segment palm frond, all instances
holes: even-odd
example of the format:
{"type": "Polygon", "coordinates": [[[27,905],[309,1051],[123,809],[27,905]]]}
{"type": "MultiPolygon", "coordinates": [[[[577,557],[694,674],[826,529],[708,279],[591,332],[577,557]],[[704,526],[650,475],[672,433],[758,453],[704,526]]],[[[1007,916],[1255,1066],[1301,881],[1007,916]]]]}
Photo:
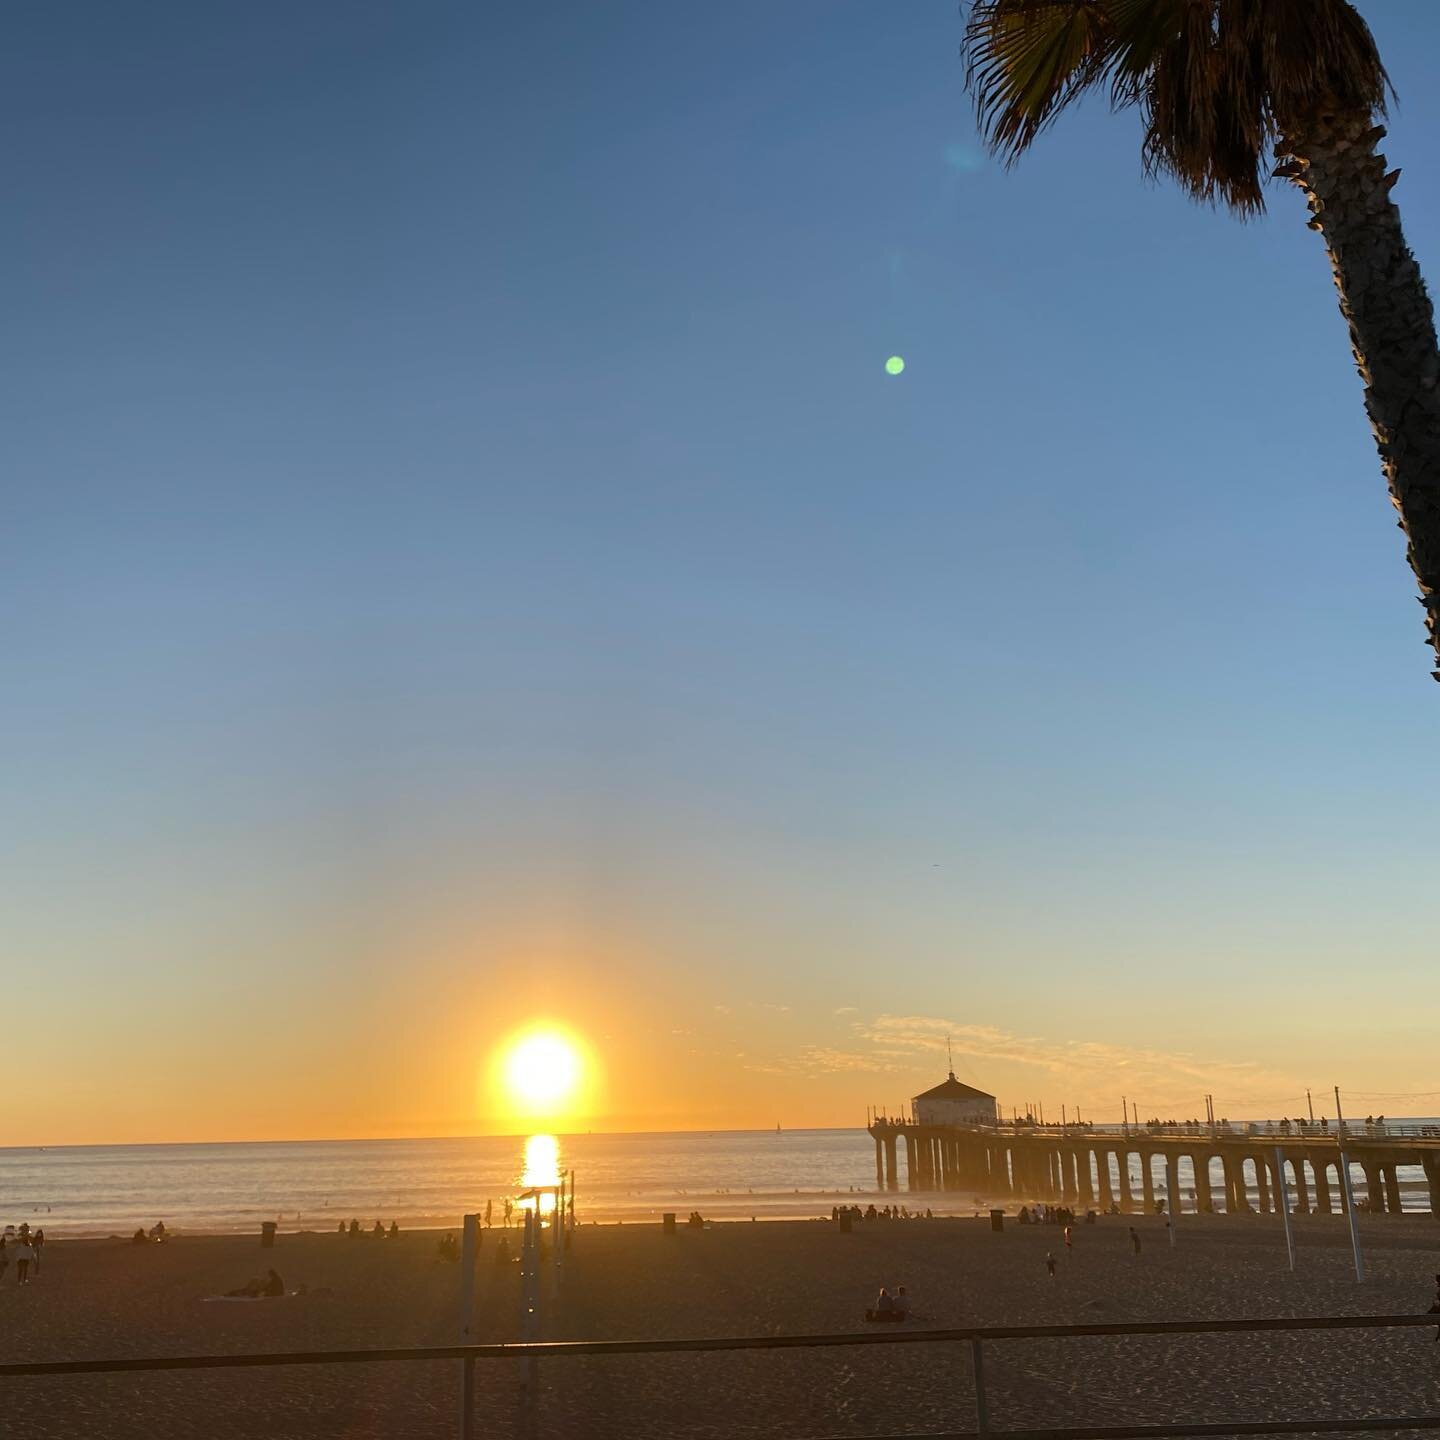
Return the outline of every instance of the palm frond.
{"type": "Polygon", "coordinates": [[[993,151],[1012,164],[1072,101],[1088,89],[1107,83],[1113,108],[1139,108],[1143,118],[1142,162],[1148,174],[1168,174],[1195,198],[1225,205],[1243,215],[1263,210],[1263,164],[1267,146],[1288,125],[1323,104],[1382,112],[1391,87],[1370,31],[1349,0],[973,0],[965,32],[966,73],[982,134],[993,151]]]}
{"type": "Polygon", "coordinates": [[[967,23],[964,44],[968,85],[975,97],[978,127],[992,150],[1012,164],[1069,102],[1106,72],[1109,54],[1109,31],[1105,0],[975,0],[967,23]]]}

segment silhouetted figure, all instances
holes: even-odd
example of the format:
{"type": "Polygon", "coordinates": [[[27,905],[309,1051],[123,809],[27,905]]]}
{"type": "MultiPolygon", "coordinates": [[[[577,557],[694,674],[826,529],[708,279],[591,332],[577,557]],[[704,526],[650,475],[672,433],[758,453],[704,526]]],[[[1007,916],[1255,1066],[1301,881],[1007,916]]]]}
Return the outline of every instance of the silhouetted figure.
{"type": "Polygon", "coordinates": [[[1133,1226],[1129,1228],[1129,1236],[1131,1241],[1133,1252],[1138,1257],[1141,1253],[1141,1238],[1137,1230],[1133,1226]]]}
{"type": "Polygon", "coordinates": [[[341,1220],[338,1227],[338,1233],[342,1235],[346,1235],[348,1227],[345,1221],[341,1220]]]}
{"type": "Polygon", "coordinates": [[[398,1222],[392,1219],[387,1234],[389,1239],[393,1239],[398,1238],[399,1233],[398,1222]]]}
{"type": "Polygon", "coordinates": [[[141,1245],[147,1243],[147,1236],[145,1231],[142,1226],[136,1230],[132,1236],[132,1244],[141,1245]]]}
{"type": "Polygon", "coordinates": [[[910,1301],[905,1286],[901,1285],[893,1298],[894,1308],[902,1320],[907,1317],[910,1309],[910,1301]]]}
{"type": "Polygon", "coordinates": [[[34,1252],[32,1260],[32,1274],[38,1275],[40,1271],[40,1263],[45,1243],[45,1237],[43,1227],[35,1231],[30,1242],[34,1252]]]}
{"type": "Polygon", "coordinates": [[[487,1199],[484,1215],[484,1225],[487,1229],[492,1227],[492,1212],[493,1202],[487,1199]]]}
{"type": "Polygon", "coordinates": [[[358,1219],[351,1218],[348,1229],[351,1237],[358,1237],[362,1231],[358,1219]]]}
{"type": "Polygon", "coordinates": [[[285,1293],[284,1283],[281,1276],[272,1268],[268,1270],[262,1293],[265,1297],[274,1298],[283,1297],[285,1293]]]}
{"type": "Polygon", "coordinates": [[[384,1226],[378,1218],[375,1222],[371,1232],[372,1236],[376,1238],[383,1238],[385,1233],[384,1226]]]}
{"type": "Polygon", "coordinates": [[[1057,1261],[1052,1252],[1047,1251],[1045,1257],[1045,1263],[1049,1277],[1053,1279],[1056,1274],[1057,1261]]]}

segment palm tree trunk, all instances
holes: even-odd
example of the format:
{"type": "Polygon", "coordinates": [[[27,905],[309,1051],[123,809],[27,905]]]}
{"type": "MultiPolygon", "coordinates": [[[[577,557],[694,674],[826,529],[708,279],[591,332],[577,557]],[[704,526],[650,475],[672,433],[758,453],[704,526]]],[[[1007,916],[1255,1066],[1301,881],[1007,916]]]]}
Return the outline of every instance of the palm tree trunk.
{"type": "Polygon", "coordinates": [[[1408,559],[1418,580],[1430,640],[1440,662],[1440,387],[1440,358],[1432,306],[1416,261],[1404,239],[1398,211],[1389,194],[1399,172],[1385,173],[1385,159],[1374,150],[1385,131],[1367,110],[1342,110],[1306,115],[1286,124],[1276,153],[1293,157],[1275,173],[1292,179],[1306,193],[1313,216],[1308,225],[1323,235],[1333,267],[1342,313],[1348,323],[1357,367],[1366,387],[1365,400],[1392,499],[1408,540],[1408,559]]]}

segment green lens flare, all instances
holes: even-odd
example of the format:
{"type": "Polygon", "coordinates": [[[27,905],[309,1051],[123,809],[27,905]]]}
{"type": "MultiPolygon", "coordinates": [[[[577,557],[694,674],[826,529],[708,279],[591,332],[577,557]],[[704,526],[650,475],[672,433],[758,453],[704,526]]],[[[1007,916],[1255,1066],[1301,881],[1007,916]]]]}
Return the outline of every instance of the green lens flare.
{"type": "Polygon", "coordinates": [[[892,376],[898,376],[905,370],[905,360],[897,354],[888,358],[885,363],[885,367],[886,373],[892,376]]]}

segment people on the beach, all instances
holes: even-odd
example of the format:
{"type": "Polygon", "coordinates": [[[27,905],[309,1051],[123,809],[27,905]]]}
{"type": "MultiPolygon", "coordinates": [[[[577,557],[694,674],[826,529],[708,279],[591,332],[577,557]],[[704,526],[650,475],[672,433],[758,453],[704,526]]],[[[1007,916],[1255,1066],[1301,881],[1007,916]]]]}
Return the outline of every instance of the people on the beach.
{"type": "Polygon", "coordinates": [[[17,1275],[17,1284],[22,1285],[30,1284],[29,1270],[34,1259],[34,1252],[27,1236],[23,1236],[18,1239],[14,1252],[14,1256],[17,1275]]]}
{"type": "Polygon", "coordinates": [[[398,1222],[392,1219],[391,1223],[388,1229],[387,1237],[392,1240],[398,1237],[399,1233],[398,1222]]]}
{"type": "Polygon", "coordinates": [[[1047,1251],[1045,1257],[1045,1263],[1049,1277],[1053,1279],[1056,1274],[1057,1263],[1053,1252],[1047,1251]]]}
{"type": "Polygon", "coordinates": [[[1131,1226],[1129,1229],[1129,1235],[1132,1246],[1133,1252],[1138,1257],[1141,1253],[1141,1238],[1135,1227],[1131,1226]]]}
{"type": "Polygon", "coordinates": [[[286,1294],[283,1280],[274,1269],[270,1268],[264,1277],[252,1277],[245,1285],[226,1292],[227,1298],[282,1298],[286,1294]]]}
{"type": "Polygon", "coordinates": [[[881,1287],[874,1310],[877,1315],[888,1316],[895,1314],[896,1308],[894,1299],[885,1287],[881,1287]]]}
{"type": "Polygon", "coordinates": [[[484,1225],[487,1229],[492,1227],[492,1218],[493,1202],[487,1198],[484,1214],[484,1225]]]}
{"type": "Polygon", "coordinates": [[[31,1239],[31,1245],[33,1252],[31,1271],[32,1275],[38,1275],[40,1271],[40,1263],[45,1243],[45,1237],[43,1228],[37,1228],[31,1239]]]}
{"type": "Polygon", "coordinates": [[[0,1281],[3,1281],[4,1274],[10,1262],[10,1255],[7,1246],[7,1237],[0,1233],[0,1281]]]}
{"type": "Polygon", "coordinates": [[[374,1238],[383,1238],[385,1234],[385,1227],[378,1218],[374,1223],[371,1233],[374,1238]]]}
{"type": "Polygon", "coordinates": [[[910,1306],[910,1300],[905,1287],[901,1284],[893,1297],[893,1307],[902,1319],[908,1317],[910,1306]]]}
{"type": "Polygon", "coordinates": [[[1073,1250],[1073,1240],[1072,1225],[1066,1224],[1063,1231],[1064,1246],[1068,1252],[1073,1250]]]}
{"type": "Polygon", "coordinates": [[[358,1237],[361,1232],[360,1222],[356,1219],[352,1218],[349,1224],[348,1232],[351,1237],[358,1237]]]}
{"type": "Polygon", "coordinates": [[[152,1241],[159,1242],[163,1242],[167,1237],[167,1232],[163,1221],[158,1221],[151,1229],[149,1233],[149,1237],[152,1241]]]}

